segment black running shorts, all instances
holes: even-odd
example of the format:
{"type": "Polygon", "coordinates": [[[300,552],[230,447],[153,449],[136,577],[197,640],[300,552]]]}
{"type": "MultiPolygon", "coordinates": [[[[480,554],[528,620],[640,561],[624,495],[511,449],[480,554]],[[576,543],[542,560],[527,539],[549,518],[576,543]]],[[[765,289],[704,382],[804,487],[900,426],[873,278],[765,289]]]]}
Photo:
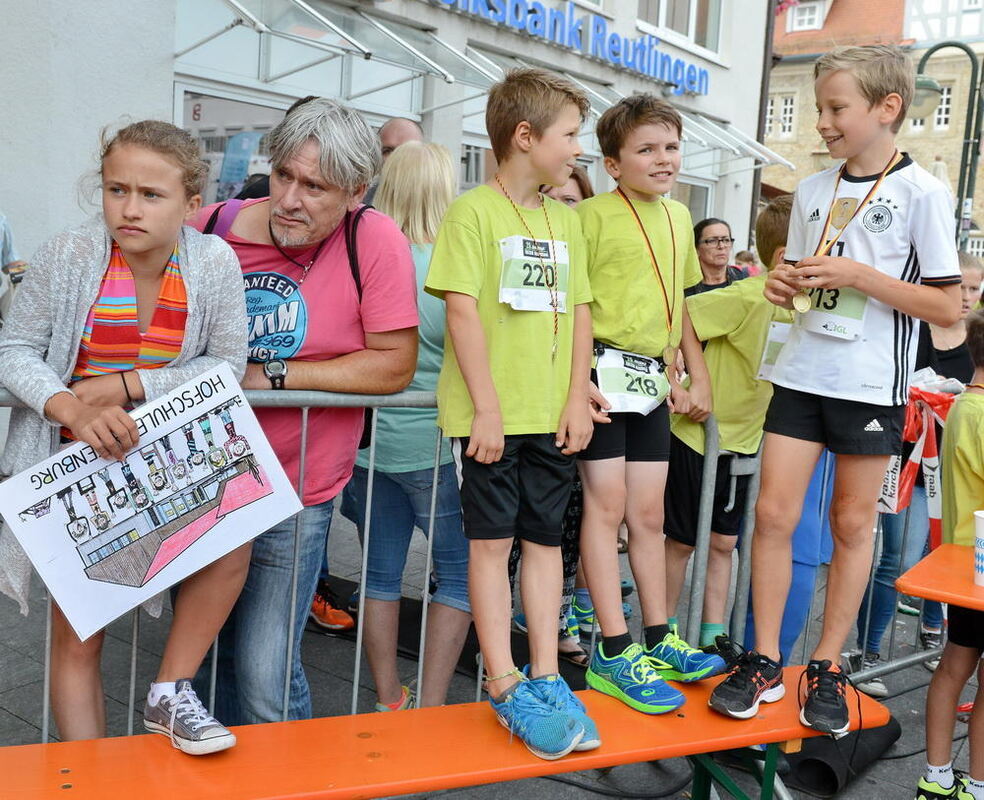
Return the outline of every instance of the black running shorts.
{"type": "Polygon", "coordinates": [[[646,415],[633,412],[619,412],[609,414],[611,423],[595,423],[593,435],[588,447],[577,455],[580,460],[599,460],[624,457],[627,462],[667,462],[670,456],[670,431],[668,406],[665,402],[646,415]]]}
{"type": "Polygon", "coordinates": [[[979,654],[984,654],[984,611],[972,610],[950,604],[947,613],[948,626],[947,638],[952,643],[977,650],[979,654]]]}
{"type": "Polygon", "coordinates": [[[452,450],[458,473],[465,536],[470,539],[510,539],[517,537],[539,544],[559,547],[561,543],[564,518],[576,472],[575,456],[563,455],[556,443],[556,433],[541,434],[507,435],[501,460],[490,464],[482,464],[464,455],[467,450],[469,441],[468,437],[452,439],[452,450]]]}
{"type": "Polygon", "coordinates": [[[775,385],[764,426],[764,431],[807,441],[823,443],[832,453],[850,455],[895,455],[901,452],[905,406],[885,406],[821,396],[775,385]]]}
{"type": "MultiPolygon", "coordinates": [[[[695,546],[705,457],[675,436],[671,436],[669,466],[664,503],[665,514],[664,529],[666,536],[687,545],[695,546]]],[[[753,458],[748,456],[729,454],[718,457],[711,524],[711,531],[718,534],[735,536],[739,535],[746,508],[749,475],[731,476],[730,471],[733,460],[737,458],[753,458]]]]}

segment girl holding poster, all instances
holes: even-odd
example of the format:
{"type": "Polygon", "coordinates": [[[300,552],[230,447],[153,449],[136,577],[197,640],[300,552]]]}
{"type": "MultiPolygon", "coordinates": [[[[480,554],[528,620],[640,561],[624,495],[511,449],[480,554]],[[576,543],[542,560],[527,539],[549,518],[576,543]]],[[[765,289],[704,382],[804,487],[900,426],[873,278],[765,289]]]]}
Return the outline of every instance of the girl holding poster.
{"type": "MultiPolygon", "coordinates": [[[[203,235],[183,224],[198,211],[208,170],[193,139],[183,130],[164,122],[142,121],[126,126],[111,138],[104,137],[100,162],[102,215],[43,244],[35,255],[0,337],[0,371],[4,385],[27,406],[12,411],[8,441],[0,463],[3,476],[14,475],[51,456],[67,441],[82,440],[103,457],[120,459],[138,443],[138,430],[124,408],[163,395],[201,373],[227,361],[239,379],[245,370],[247,325],[240,267],[231,249],[217,237],[203,235]]],[[[192,690],[190,681],[242,589],[249,561],[248,543],[185,580],[175,604],[173,621],[155,683],[151,685],[144,713],[145,728],[168,736],[174,746],[189,754],[213,753],[235,745],[235,736],[211,716],[192,690]]],[[[86,739],[105,736],[105,711],[100,664],[103,631],[81,642],[56,603],[52,603],[51,702],[62,740],[86,739]]],[[[0,531],[0,590],[16,600],[26,615],[30,564],[5,523],[0,531]]]]}

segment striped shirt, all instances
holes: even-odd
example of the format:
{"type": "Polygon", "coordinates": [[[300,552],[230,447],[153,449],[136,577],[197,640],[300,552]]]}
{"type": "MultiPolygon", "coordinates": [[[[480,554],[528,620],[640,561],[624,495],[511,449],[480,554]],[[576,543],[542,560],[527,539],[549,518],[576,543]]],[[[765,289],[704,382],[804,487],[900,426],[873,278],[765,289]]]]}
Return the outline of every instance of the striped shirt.
{"type": "Polygon", "coordinates": [[[72,376],[73,382],[84,378],[139,369],[153,369],[165,366],[179,355],[183,341],[187,314],[187,295],[179,264],[179,251],[176,245],[165,268],[153,317],[146,332],[140,332],[134,278],[121,250],[114,241],[108,266],[102,281],[97,299],[90,309],[82,334],[77,360],[72,376]]]}

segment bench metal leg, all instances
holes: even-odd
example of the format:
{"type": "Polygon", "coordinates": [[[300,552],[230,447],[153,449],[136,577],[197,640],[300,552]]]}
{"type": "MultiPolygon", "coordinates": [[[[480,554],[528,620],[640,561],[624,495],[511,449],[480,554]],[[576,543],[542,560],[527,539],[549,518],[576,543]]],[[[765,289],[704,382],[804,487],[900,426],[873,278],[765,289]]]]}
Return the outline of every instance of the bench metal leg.
{"type": "MultiPolygon", "coordinates": [[[[712,759],[711,754],[699,754],[688,757],[694,769],[691,796],[694,800],[710,800],[712,787],[715,782],[732,797],[738,800],[754,800],[744,792],[724,769],[712,759]]],[[[760,773],[754,769],[751,774],[755,775],[760,785],[759,800],[774,800],[776,772],[779,753],[779,744],[771,744],[766,747],[764,761],[760,773]]]]}

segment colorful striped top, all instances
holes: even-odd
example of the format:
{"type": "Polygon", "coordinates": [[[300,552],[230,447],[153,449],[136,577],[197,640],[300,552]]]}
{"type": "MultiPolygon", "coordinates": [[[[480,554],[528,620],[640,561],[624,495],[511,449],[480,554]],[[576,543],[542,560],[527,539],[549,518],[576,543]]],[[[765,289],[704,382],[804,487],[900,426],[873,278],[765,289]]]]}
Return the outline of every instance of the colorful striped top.
{"type": "Polygon", "coordinates": [[[83,378],[139,369],[152,369],[165,366],[179,355],[183,341],[187,314],[187,296],[179,265],[179,254],[177,244],[165,268],[154,313],[146,333],[141,333],[137,313],[135,284],[131,270],[119,246],[114,241],[108,266],[100,287],[99,295],[90,310],[83,331],[77,360],[72,377],[73,382],[83,378]]]}

